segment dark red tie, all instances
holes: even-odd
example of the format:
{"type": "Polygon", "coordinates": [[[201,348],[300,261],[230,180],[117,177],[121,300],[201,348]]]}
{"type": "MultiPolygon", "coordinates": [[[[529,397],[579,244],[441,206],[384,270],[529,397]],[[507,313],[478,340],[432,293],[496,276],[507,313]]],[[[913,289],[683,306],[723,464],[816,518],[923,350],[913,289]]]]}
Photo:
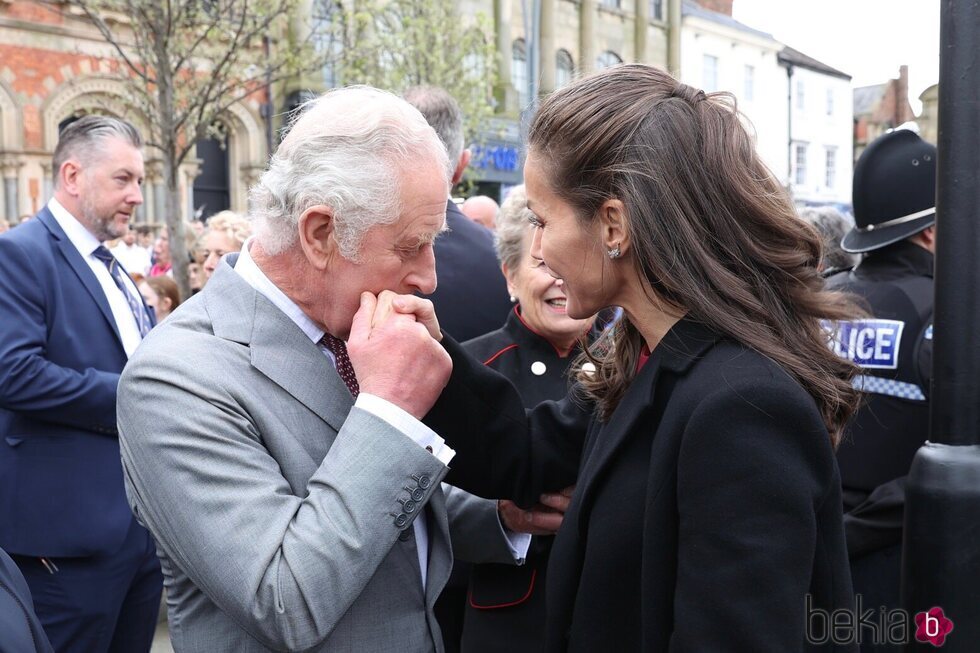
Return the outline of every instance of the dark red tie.
{"type": "Polygon", "coordinates": [[[359,387],[354,370],[348,355],[345,342],[329,334],[325,333],[320,343],[334,354],[337,372],[348,388],[353,398],[356,399],[359,393],[359,387]]]}

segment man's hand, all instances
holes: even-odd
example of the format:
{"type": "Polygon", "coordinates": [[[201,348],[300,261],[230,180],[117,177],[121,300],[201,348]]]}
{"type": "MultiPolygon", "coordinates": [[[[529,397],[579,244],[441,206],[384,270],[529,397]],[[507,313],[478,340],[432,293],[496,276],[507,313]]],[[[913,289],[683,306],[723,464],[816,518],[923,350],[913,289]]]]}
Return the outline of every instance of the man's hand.
{"type": "Polygon", "coordinates": [[[347,348],[361,391],[375,395],[392,403],[418,419],[422,418],[431,408],[447,383],[452,371],[452,361],[448,354],[438,342],[434,340],[422,322],[416,321],[416,313],[404,314],[390,310],[390,299],[386,302],[389,308],[382,308],[372,294],[366,292],[361,294],[361,306],[354,316],[347,348]]]}
{"type": "Polygon", "coordinates": [[[435,312],[434,306],[430,300],[412,295],[400,295],[384,289],[378,296],[378,306],[376,311],[374,324],[384,319],[392,312],[414,316],[415,320],[425,326],[432,338],[441,343],[442,335],[435,312]]]}
{"type": "Polygon", "coordinates": [[[563,520],[563,516],[569,506],[574,486],[570,486],[557,493],[549,493],[541,495],[541,501],[528,511],[523,510],[508,500],[498,500],[498,513],[504,526],[514,532],[521,532],[536,535],[554,535],[558,530],[563,520]]]}

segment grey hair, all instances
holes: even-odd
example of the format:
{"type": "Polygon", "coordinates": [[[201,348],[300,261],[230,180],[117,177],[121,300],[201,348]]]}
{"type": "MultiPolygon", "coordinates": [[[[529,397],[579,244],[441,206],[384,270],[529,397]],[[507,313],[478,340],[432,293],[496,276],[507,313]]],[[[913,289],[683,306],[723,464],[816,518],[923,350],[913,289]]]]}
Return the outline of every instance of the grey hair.
{"type": "Polygon", "coordinates": [[[119,138],[136,149],[142,149],[144,143],[142,135],[137,128],[127,121],[109,116],[95,115],[86,115],[72,122],[61,132],[52,159],[53,173],[56,187],[60,182],[60,170],[62,165],[71,158],[77,158],[84,164],[90,163],[96,146],[109,138],[119,138]]]}
{"type": "Polygon", "coordinates": [[[298,218],[310,207],[324,205],[332,208],[335,234],[341,255],[350,260],[357,261],[362,238],[371,227],[395,223],[400,215],[401,174],[425,160],[435,162],[446,177],[447,193],[451,168],[444,149],[433,130],[413,107],[393,94],[366,86],[355,86],[330,91],[305,103],[257,184],[250,189],[250,218],[254,225],[256,237],[269,255],[278,255],[293,245],[298,238],[298,218]]]}
{"type": "Polygon", "coordinates": [[[858,256],[844,251],[840,245],[842,238],[854,224],[837,210],[828,206],[821,207],[804,207],[798,211],[800,218],[817,230],[823,242],[823,255],[822,262],[825,269],[843,269],[850,268],[857,264],[859,260],[858,256]]]}
{"type": "Polygon", "coordinates": [[[512,187],[500,208],[497,218],[494,240],[495,247],[499,261],[513,271],[521,262],[525,253],[524,240],[529,231],[533,214],[527,207],[527,197],[524,184],[512,187]]]}
{"type": "Polygon", "coordinates": [[[464,148],[463,119],[461,108],[458,103],[448,92],[441,88],[429,86],[417,86],[409,89],[403,94],[405,100],[419,110],[428,123],[433,127],[446,149],[450,162],[455,166],[459,160],[464,148]]]}

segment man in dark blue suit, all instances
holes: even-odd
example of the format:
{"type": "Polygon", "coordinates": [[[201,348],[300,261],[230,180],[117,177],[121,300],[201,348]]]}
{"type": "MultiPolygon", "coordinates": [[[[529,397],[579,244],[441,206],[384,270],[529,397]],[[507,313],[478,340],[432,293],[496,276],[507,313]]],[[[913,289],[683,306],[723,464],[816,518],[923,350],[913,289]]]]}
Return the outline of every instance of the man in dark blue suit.
{"type": "Polygon", "coordinates": [[[114,118],[91,116],[77,120],[63,130],[53,158],[55,195],[35,219],[0,236],[0,457],[0,546],[9,553],[26,578],[44,629],[57,652],[149,651],[163,582],[151,537],[135,520],[125,497],[116,427],[116,392],[121,370],[154,322],[134,283],[102,243],[125,234],[136,207],[143,202],[140,186],[144,175],[141,135],[132,125],[114,118]]]}
{"type": "MultiPolygon", "coordinates": [[[[461,343],[502,327],[511,309],[505,280],[495,253],[492,232],[467,218],[450,198],[447,207],[446,223],[449,230],[434,242],[437,284],[437,290],[428,297],[436,308],[441,327],[461,343]]],[[[460,181],[471,157],[470,151],[464,148],[462,113],[458,104],[444,89],[432,87],[415,87],[405,93],[405,99],[419,110],[434,129],[447,149],[450,161],[455,165],[452,178],[453,187],[460,181]]]]}

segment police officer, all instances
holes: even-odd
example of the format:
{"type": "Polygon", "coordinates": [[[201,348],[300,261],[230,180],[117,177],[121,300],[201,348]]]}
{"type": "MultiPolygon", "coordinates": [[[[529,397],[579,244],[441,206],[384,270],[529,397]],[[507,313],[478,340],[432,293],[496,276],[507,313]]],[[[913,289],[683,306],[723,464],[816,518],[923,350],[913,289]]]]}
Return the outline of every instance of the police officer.
{"type": "MultiPolygon", "coordinates": [[[[854,293],[863,298],[870,318],[839,323],[835,336],[834,349],[863,368],[854,382],[868,394],[837,451],[844,492],[845,528],[855,590],[866,608],[899,607],[904,483],[914,455],[927,437],[931,372],[932,320],[934,301],[933,277],[935,234],[936,148],[909,130],[895,130],[872,142],[859,159],[854,172],[853,199],[856,226],[840,241],[844,251],[865,254],[856,268],[829,277],[828,286],[854,293]]],[[[861,650],[876,650],[866,642],[861,650]]]]}

